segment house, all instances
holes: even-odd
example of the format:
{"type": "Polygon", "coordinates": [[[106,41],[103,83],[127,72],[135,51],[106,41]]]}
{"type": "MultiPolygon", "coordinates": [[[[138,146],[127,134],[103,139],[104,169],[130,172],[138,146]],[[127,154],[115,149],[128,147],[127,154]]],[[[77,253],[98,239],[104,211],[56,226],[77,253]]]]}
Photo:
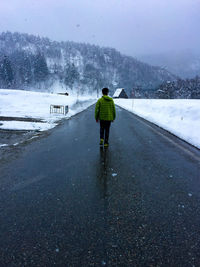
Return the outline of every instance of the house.
{"type": "Polygon", "coordinates": [[[124,89],[125,88],[118,88],[117,90],[116,88],[115,94],[114,92],[113,98],[128,98],[128,97],[124,89]]]}

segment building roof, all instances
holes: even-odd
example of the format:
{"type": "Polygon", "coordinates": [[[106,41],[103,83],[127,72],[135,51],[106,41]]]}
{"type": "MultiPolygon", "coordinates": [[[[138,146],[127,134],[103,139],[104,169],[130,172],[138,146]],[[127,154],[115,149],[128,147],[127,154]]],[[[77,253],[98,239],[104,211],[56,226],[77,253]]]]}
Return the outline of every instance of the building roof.
{"type": "Polygon", "coordinates": [[[120,88],[116,89],[116,90],[113,96],[114,97],[119,97],[119,96],[123,89],[124,91],[124,88],[123,88],[120,88]]]}

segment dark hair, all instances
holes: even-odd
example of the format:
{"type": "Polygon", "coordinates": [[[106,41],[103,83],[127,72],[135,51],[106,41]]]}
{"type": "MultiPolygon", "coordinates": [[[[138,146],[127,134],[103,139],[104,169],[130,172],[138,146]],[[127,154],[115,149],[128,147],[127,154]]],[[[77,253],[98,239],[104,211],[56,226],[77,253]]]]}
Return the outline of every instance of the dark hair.
{"type": "Polygon", "coordinates": [[[107,88],[103,88],[102,91],[103,95],[108,95],[109,89],[107,88]]]}

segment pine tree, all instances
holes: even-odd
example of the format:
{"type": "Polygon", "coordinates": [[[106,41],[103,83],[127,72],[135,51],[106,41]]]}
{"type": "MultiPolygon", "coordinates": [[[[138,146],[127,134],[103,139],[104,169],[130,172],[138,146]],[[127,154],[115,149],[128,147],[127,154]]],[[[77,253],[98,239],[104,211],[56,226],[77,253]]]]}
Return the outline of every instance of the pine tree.
{"type": "Polygon", "coordinates": [[[68,64],[66,69],[65,72],[65,84],[71,88],[72,89],[75,82],[78,82],[79,78],[79,73],[74,64],[68,64]]]}
{"type": "Polygon", "coordinates": [[[20,86],[27,85],[31,83],[33,79],[32,71],[31,60],[32,56],[25,53],[18,53],[18,58],[19,64],[18,62],[19,67],[19,71],[18,78],[20,81],[18,83],[20,82],[20,86]]]}
{"type": "Polygon", "coordinates": [[[44,56],[40,53],[36,56],[35,55],[34,66],[34,77],[36,82],[39,81],[44,81],[47,77],[49,73],[46,61],[44,56]]]}
{"type": "Polygon", "coordinates": [[[2,63],[0,67],[0,78],[2,81],[4,86],[10,88],[13,82],[14,78],[13,72],[10,60],[9,59],[7,56],[4,56],[2,63]]]}

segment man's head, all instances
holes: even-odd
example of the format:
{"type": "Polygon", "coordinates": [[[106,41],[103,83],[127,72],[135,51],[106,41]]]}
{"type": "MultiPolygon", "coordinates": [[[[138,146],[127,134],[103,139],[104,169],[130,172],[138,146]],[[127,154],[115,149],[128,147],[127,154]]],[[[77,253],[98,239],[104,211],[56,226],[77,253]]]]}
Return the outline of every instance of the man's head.
{"type": "Polygon", "coordinates": [[[103,96],[104,95],[108,95],[109,89],[107,88],[103,88],[102,91],[103,96]]]}

